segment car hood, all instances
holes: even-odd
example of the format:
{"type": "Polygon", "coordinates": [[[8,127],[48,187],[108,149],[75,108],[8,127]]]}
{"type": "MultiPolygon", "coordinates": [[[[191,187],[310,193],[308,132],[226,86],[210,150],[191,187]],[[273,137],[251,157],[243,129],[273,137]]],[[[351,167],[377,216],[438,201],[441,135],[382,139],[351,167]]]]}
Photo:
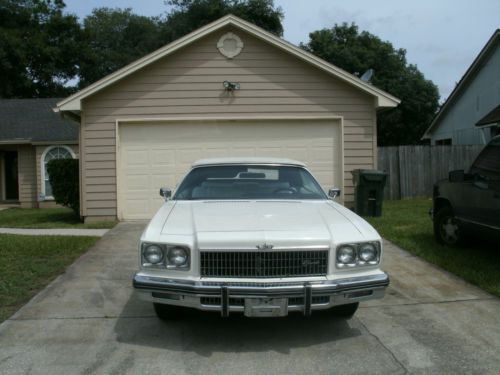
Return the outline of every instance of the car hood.
{"type": "Polygon", "coordinates": [[[161,234],[162,240],[168,241],[168,237],[193,236],[199,248],[215,248],[253,247],[266,243],[276,246],[296,246],[300,244],[307,246],[329,246],[333,243],[380,238],[374,229],[362,219],[344,207],[331,201],[178,201],[166,203],[149,225],[156,227],[161,234]]]}

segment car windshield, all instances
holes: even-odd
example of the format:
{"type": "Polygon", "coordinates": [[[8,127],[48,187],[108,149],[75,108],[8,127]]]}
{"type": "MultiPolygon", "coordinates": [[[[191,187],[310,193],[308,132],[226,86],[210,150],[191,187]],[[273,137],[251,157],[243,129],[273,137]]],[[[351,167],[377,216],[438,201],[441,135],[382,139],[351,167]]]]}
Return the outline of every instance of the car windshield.
{"type": "Polygon", "coordinates": [[[190,171],[179,187],[173,199],[178,200],[201,200],[276,199],[326,199],[326,196],[317,182],[306,169],[300,167],[288,166],[248,165],[226,165],[222,166],[209,166],[197,167],[190,171]]]}

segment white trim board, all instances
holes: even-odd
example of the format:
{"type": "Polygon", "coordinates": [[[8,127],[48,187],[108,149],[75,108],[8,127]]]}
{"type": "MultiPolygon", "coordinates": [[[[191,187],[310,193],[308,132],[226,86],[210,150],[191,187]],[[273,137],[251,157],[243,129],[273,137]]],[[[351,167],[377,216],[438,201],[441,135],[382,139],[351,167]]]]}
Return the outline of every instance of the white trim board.
{"type": "Polygon", "coordinates": [[[120,124],[160,123],[185,122],[190,121],[205,122],[209,123],[218,122],[249,121],[270,121],[274,120],[281,121],[301,121],[305,120],[314,121],[326,121],[330,120],[339,124],[339,133],[340,137],[339,141],[340,147],[340,169],[338,173],[340,181],[340,186],[334,186],[340,188],[342,192],[341,196],[338,202],[344,204],[343,192],[345,191],[345,181],[344,172],[345,168],[344,143],[344,120],[343,116],[301,116],[289,116],[285,117],[271,116],[263,117],[263,116],[231,117],[217,117],[213,118],[193,117],[186,117],[144,118],[130,118],[116,119],[115,124],[116,143],[115,152],[116,188],[116,215],[119,220],[124,220],[119,200],[120,194],[120,185],[122,179],[120,173],[121,169],[120,160],[120,135],[119,128],[120,124]]]}
{"type": "Polygon", "coordinates": [[[375,97],[377,107],[393,108],[399,104],[400,100],[351,74],[272,34],[253,24],[232,15],[227,15],[209,24],[186,35],[114,72],[56,104],[55,112],[81,112],[81,101],[97,92],[160,59],[171,54],[205,36],[226,26],[230,25],[240,29],[259,39],[295,56],[300,59],[353,86],[375,97]]]}

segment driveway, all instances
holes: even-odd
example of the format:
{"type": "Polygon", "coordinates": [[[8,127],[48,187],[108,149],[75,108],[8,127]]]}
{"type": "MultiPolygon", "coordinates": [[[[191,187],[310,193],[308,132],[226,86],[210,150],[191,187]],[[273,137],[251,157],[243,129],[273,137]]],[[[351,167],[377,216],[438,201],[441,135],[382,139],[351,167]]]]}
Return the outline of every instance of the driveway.
{"type": "Polygon", "coordinates": [[[201,313],[192,313],[182,321],[167,323],[158,320],[149,304],[138,301],[133,294],[131,279],[136,267],[136,243],[145,223],[121,223],[108,233],[61,276],[10,319],[0,325],[0,374],[7,374],[191,374],[273,374],[420,373],[497,373],[500,366],[500,300],[431,265],[387,243],[384,269],[390,273],[392,282],[385,299],[363,304],[354,318],[347,322],[334,319],[326,313],[315,313],[311,319],[295,316],[279,319],[246,319],[241,317],[221,318],[201,313]]]}

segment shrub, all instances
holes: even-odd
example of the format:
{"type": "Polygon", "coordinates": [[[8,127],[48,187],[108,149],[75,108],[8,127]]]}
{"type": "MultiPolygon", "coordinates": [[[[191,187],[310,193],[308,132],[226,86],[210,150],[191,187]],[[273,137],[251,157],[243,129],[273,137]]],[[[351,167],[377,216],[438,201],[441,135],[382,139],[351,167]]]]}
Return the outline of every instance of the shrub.
{"type": "Polygon", "coordinates": [[[48,174],[50,177],[50,182],[54,199],[56,203],[57,203],[70,208],[79,216],[79,164],[78,159],[55,159],[48,162],[47,169],[48,174]]]}

